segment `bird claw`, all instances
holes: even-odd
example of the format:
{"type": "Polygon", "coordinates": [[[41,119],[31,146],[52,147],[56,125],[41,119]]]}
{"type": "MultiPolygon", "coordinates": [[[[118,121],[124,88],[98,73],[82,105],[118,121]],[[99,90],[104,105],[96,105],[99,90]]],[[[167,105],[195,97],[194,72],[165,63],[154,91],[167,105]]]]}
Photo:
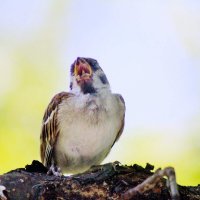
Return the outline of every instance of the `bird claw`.
{"type": "Polygon", "coordinates": [[[92,167],[83,174],[74,175],[73,178],[79,180],[84,181],[84,183],[89,182],[94,182],[103,181],[110,178],[111,177],[115,174],[116,174],[118,170],[117,171],[117,166],[121,165],[120,164],[120,162],[116,161],[113,163],[109,163],[102,165],[98,165],[90,166],[92,167]]]}
{"type": "Polygon", "coordinates": [[[116,161],[112,163],[108,163],[106,164],[101,166],[101,170],[104,172],[107,172],[108,173],[114,170],[114,172],[115,172],[119,171],[117,170],[117,166],[121,165],[122,164],[118,161],[116,161]]]}
{"type": "Polygon", "coordinates": [[[118,161],[114,161],[116,162],[111,163],[114,170],[115,171],[117,171],[117,166],[121,165],[122,164],[118,161]]]}
{"type": "Polygon", "coordinates": [[[61,169],[55,165],[53,164],[52,164],[47,173],[49,175],[54,175],[58,177],[61,177],[62,175],[61,169]]]}
{"type": "MultiPolygon", "coordinates": [[[[105,165],[100,166],[99,170],[96,173],[96,174],[99,180],[104,179],[107,177],[109,177],[116,173],[118,170],[117,171],[117,166],[119,166],[120,162],[116,161],[112,163],[103,164],[105,165]]],[[[91,166],[91,170],[93,171],[93,167],[94,167],[94,170],[97,167],[97,170],[99,166],[95,166],[93,166],[92,168],[91,166]]]]}
{"type": "Polygon", "coordinates": [[[116,173],[117,171],[117,166],[121,165],[122,164],[118,161],[116,161],[112,163],[107,163],[103,165],[97,165],[91,166],[91,167],[88,171],[94,172],[97,171],[106,172],[110,172],[114,170],[116,173]]]}

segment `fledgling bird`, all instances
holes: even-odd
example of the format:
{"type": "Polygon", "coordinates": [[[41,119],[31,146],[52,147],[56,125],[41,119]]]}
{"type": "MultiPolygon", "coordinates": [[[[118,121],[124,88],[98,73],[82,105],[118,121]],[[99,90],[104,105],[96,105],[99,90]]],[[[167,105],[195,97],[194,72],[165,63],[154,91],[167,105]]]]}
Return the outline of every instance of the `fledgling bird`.
{"type": "Polygon", "coordinates": [[[49,104],[45,112],[43,119],[41,137],[40,135],[41,143],[40,150],[42,163],[49,169],[48,173],[60,176],[62,173],[77,173],[82,172],[88,169],[93,165],[99,165],[108,154],[114,144],[119,138],[122,133],[124,127],[125,107],[124,101],[121,95],[112,93],[106,76],[96,60],[91,58],[86,58],[78,57],[71,66],[70,92],[62,92],[55,95],[49,104]]]}

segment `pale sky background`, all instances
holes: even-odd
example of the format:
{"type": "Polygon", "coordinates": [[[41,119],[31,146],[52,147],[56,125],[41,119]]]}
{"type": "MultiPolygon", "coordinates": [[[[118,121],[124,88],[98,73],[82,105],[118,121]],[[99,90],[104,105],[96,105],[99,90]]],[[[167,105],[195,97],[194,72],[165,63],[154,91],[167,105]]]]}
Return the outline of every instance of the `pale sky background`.
{"type": "MultiPolygon", "coordinates": [[[[37,34],[38,29],[42,28],[44,21],[50,18],[52,22],[48,24],[46,28],[50,28],[50,35],[59,32],[57,38],[52,38],[56,41],[55,50],[59,60],[57,68],[63,73],[62,82],[57,90],[66,90],[66,81],[69,82],[68,78],[69,74],[68,71],[71,64],[77,56],[83,56],[96,58],[108,76],[113,91],[120,93],[124,96],[127,108],[126,121],[126,129],[143,127],[161,129],[166,128],[170,129],[169,133],[182,133],[187,132],[188,127],[195,116],[199,116],[200,106],[200,50],[200,17],[199,12],[200,8],[200,4],[199,0],[187,1],[100,1],[83,1],[79,0],[69,1],[68,6],[61,0],[57,5],[52,1],[27,1],[23,0],[19,1],[1,1],[0,12],[0,34],[1,42],[4,47],[1,51],[1,56],[5,58],[15,45],[18,45],[22,41],[30,40],[31,34],[37,34]],[[53,27],[55,18],[50,15],[49,9],[59,10],[61,17],[57,26],[53,27]],[[5,41],[9,37],[10,42],[5,41]]],[[[1,86],[3,90],[7,84],[11,83],[12,69],[7,69],[0,67],[4,70],[7,71],[8,75],[1,86]]]]}

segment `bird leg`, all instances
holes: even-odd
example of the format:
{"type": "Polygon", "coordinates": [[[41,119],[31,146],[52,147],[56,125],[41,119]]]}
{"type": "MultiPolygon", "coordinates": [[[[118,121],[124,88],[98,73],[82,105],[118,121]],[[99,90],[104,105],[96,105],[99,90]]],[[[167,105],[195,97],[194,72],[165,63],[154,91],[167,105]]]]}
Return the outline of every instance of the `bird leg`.
{"type": "Polygon", "coordinates": [[[177,187],[175,172],[174,168],[170,167],[166,167],[168,168],[164,168],[163,170],[159,169],[151,176],[149,177],[144,181],[142,183],[131,189],[130,189],[123,194],[123,199],[127,199],[126,200],[133,198],[137,193],[142,194],[149,190],[154,188],[161,180],[165,175],[168,179],[167,182],[167,186],[168,186],[173,200],[179,200],[180,198],[179,193],[177,187]]]}
{"type": "Polygon", "coordinates": [[[56,176],[61,177],[62,175],[61,169],[58,167],[53,163],[49,169],[47,173],[49,175],[55,175],[56,176]]]}

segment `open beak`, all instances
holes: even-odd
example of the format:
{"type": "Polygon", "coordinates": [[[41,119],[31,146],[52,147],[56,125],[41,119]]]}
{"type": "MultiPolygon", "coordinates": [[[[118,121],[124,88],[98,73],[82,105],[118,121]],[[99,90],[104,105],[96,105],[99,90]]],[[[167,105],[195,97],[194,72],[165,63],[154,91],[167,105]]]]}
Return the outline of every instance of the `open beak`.
{"type": "Polygon", "coordinates": [[[85,82],[91,79],[92,74],[92,70],[90,65],[89,65],[85,59],[81,58],[78,57],[76,61],[75,60],[74,74],[78,83],[81,82],[85,82]]]}

